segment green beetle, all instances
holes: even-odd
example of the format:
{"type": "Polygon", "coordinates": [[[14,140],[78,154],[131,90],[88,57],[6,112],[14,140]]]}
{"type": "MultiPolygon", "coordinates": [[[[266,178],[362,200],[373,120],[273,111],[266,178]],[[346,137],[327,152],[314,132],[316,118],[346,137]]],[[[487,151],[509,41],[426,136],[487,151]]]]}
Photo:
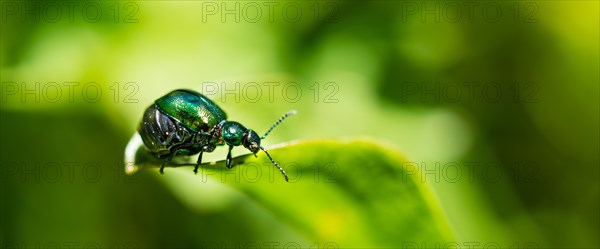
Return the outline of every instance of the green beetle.
{"type": "Polygon", "coordinates": [[[226,162],[227,168],[233,168],[231,152],[234,146],[243,146],[255,154],[260,150],[264,151],[273,164],[279,169],[288,182],[288,177],[286,173],[271,157],[265,148],[260,145],[262,140],[280,123],[287,117],[296,113],[294,110],[290,111],[277,120],[275,124],[260,138],[255,131],[246,128],[238,122],[227,120],[227,116],[221,108],[205,96],[195,91],[184,89],[177,89],[156,100],[154,104],[147,108],[138,127],[138,131],[147,150],[158,158],[165,158],[160,169],[160,173],[164,173],[164,167],[174,156],[183,155],[192,155],[200,153],[194,170],[196,174],[204,152],[213,152],[217,146],[227,144],[229,148],[226,162]]]}

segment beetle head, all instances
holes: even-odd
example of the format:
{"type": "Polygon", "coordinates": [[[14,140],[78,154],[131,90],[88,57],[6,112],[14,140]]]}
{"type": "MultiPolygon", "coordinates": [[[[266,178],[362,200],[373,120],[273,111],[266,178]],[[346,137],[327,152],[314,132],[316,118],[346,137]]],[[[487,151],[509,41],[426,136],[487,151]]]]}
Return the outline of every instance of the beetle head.
{"type": "Polygon", "coordinates": [[[257,133],[250,129],[246,130],[243,136],[242,142],[243,146],[249,150],[253,153],[257,153],[259,151],[260,147],[261,139],[258,135],[257,133]]]}

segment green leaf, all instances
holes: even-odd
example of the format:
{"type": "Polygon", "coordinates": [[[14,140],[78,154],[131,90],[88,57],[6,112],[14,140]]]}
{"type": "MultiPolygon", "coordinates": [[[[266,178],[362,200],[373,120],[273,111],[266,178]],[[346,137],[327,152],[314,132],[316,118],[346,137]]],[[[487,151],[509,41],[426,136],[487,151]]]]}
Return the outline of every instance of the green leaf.
{"type": "MultiPolygon", "coordinates": [[[[186,167],[175,169],[165,169],[165,174],[161,177],[183,202],[203,209],[210,208],[211,202],[220,202],[217,206],[235,203],[229,200],[243,196],[252,200],[282,225],[290,228],[309,241],[323,245],[333,242],[340,247],[366,247],[433,246],[454,240],[450,227],[428,185],[422,182],[418,174],[410,173],[402,166],[407,160],[397,153],[373,142],[360,140],[340,141],[336,140],[299,141],[269,149],[269,153],[288,172],[290,179],[288,183],[262,152],[255,157],[251,154],[235,158],[236,166],[230,170],[226,168],[223,161],[201,165],[198,175],[192,174],[193,163],[174,164],[167,167],[186,167]]],[[[145,162],[137,162],[138,165],[158,167],[161,162],[144,157],[145,162]]]]}

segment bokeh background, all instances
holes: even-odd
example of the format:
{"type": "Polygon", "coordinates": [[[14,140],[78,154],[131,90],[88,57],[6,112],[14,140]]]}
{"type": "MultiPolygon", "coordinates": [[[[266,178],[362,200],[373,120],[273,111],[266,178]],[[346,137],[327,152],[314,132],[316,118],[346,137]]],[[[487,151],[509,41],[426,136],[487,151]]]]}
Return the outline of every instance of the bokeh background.
{"type": "MultiPolygon", "coordinates": [[[[404,156],[432,193],[432,198],[441,211],[440,222],[448,225],[453,245],[443,242],[437,247],[484,245],[518,248],[562,247],[600,247],[599,128],[599,5],[597,1],[374,1],[269,1],[115,1],[69,2],[1,1],[1,130],[1,242],[3,248],[98,247],[105,248],[244,247],[279,242],[306,247],[350,247],[354,244],[314,242],[322,240],[306,234],[245,192],[219,179],[194,185],[190,168],[168,170],[164,178],[154,170],[142,170],[130,177],[123,172],[123,152],[145,108],[162,95],[178,87],[202,91],[227,111],[229,117],[262,133],[283,113],[294,108],[300,113],[276,129],[263,144],[272,145],[288,141],[367,140],[404,156]],[[189,205],[191,187],[202,189],[197,206],[189,205]]],[[[404,231],[399,231],[392,243],[370,244],[375,247],[437,246],[403,239],[404,231]]],[[[303,198],[303,192],[296,192],[292,201],[300,214],[303,208],[326,200],[303,198]]],[[[375,180],[365,180],[374,192],[394,189],[375,180]]],[[[342,228],[365,236],[379,232],[350,226],[342,228]]],[[[227,151],[219,149],[204,160],[223,160],[227,151]]],[[[260,183],[261,191],[275,191],[279,183],[260,183]]],[[[353,201],[347,209],[368,211],[353,201]]],[[[394,202],[386,207],[391,213],[399,209],[394,202]]],[[[286,154],[275,152],[273,156],[285,161],[286,154]]],[[[235,148],[236,155],[246,153],[242,148],[235,148]]],[[[344,173],[344,164],[335,165],[344,173]]]]}

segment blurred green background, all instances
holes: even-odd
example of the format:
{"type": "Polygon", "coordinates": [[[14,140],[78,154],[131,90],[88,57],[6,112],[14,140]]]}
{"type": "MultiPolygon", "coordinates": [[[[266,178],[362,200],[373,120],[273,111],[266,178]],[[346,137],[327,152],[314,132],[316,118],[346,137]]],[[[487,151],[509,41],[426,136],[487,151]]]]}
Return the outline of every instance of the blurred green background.
{"type": "MultiPolygon", "coordinates": [[[[134,248],[218,247],[223,248],[279,247],[328,248],[356,247],[459,248],[492,246],[518,248],[563,247],[600,247],[599,128],[599,3],[595,1],[439,1],[310,1],[288,2],[227,1],[130,1],[59,2],[1,1],[1,139],[0,156],[2,163],[1,218],[2,248],[65,248],[69,247],[134,248]],[[300,112],[275,130],[262,144],[273,145],[288,141],[314,141],[305,146],[292,146],[271,152],[282,165],[296,160],[301,165],[329,165],[345,179],[331,183],[317,181],[310,175],[286,186],[276,174],[273,181],[236,183],[231,177],[193,175],[190,168],[167,169],[164,177],[155,170],[142,170],[130,177],[123,172],[123,152],[145,109],[157,98],[176,88],[188,88],[203,92],[227,111],[228,117],[262,133],[284,112],[294,108],[300,112]],[[414,183],[388,177],[395,169],[410,175],[414,183]],[[326,141],[369,141],[357,149],[326,141]],[[320,209],[329,205],[336,207],[316,216],[320,209]],[[285,204],[276,204],[281,197],[285,204]]],[[[223,160],[227,151],[220,149],[206,156],[205,161],[223,160]]],[[[242,148],[234,149],[235,155],[248,153],[242,148]]]]}

